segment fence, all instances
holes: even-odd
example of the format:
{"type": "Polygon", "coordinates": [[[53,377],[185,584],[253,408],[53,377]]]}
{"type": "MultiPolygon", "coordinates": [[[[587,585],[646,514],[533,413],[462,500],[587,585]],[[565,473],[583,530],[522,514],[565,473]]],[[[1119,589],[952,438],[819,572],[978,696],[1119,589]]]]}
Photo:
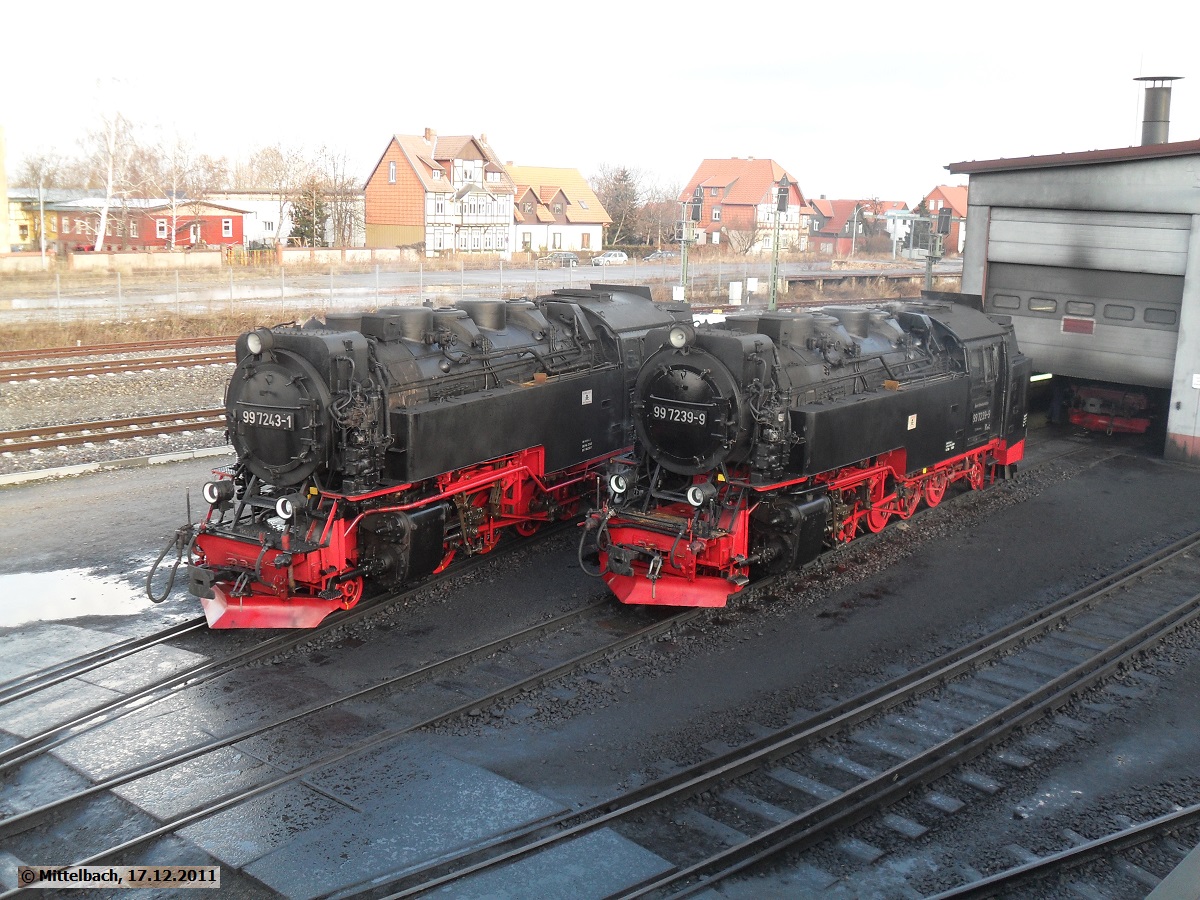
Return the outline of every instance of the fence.
{"type": "MultiPolygon", "coordinates": [[[[460,259],[456,267],[412,261],[314,265],[312,255],[304,268],[279,265],[272,269],[247,265],[227,266],[220,270],[178,269],[171,271],[81,271],[21,273],[0,278],[0,316],[10,320],[95,318],[122,321],[137,317],[228,309],[296,307],[306,310],[335,308],[360,309],[391,305],[414,305],[429,301],[443,306],[463,299],[528,297],[558,288],[585,287],[592,283],[649,285],[657,299],[669,300],[680,281],[679,260],[648,262],[633,259],[625,266],[557,268],[547,269],[528,264],[515,266],[500,260],[473,260],[475,268],[460,259]]],[[[924,273],[910,265],[885,270],[833,271],[828,262],[781,262],[781,300],[791,296],[836,298],[848,296],[916,296],[924,273]]],[[[733,260],[704,260],[690,265],[685,295],[692,303],[723,306],[731,303],[730,283],[739,283],[743,304],[763,304],[769,288],[770,260],[744,257],[733,260]],[[756,279],[759,287],[754,295],[746,292],[756,279]]],[[[938,267],[943,287],[954,290],[957,274],[938,267]]],[[[159,254],[170,259],[180,254],[159,254]]]]}

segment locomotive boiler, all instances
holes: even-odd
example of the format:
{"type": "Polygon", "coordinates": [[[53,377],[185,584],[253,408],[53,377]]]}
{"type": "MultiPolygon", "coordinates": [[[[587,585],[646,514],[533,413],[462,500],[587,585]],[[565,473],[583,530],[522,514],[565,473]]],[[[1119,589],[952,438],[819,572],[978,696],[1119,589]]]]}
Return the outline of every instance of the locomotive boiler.
{"type": "Polygon", "coordinates": [[[603,464],[634,443],[627,405],[648,330],[690,320],[686,306],[653,303],[648,288],[595,286],[522,301],[466,300],[451,308],[397,308],[251,331],[236,340],[236,368],[226,391],[227,437],[238,459],[202,489],[210,509],[189,543],[189,591],[200,598],[210,627],[313,627],[332,611],[357,604],[366,585],[396,586],[444,569],[456,555],[488,553],[508,528],[527,536],[543,524],[574,517],[603,464]]]}
{"type": "Polygon", "coordinates": [[[895,302],[884,305],[828,307],[817,311],[733,315],[720,324],[696,327],[683,322],[651,331],[646,342],[655,349],[637,374],[632,411],[637,437],[635,451],[608,465],[606,501],[589,514],[581,544],[581,560],[593,541],[604,580],[624,603],[716,607],[760,574],[784,572],[863,532],[880,532],[892,518],[909,518],[922,502],[935,507],[954,481],[977,489],[1023,456],[1030,363],[1019,351],[1009,320],[949,302],[895,302]]]}

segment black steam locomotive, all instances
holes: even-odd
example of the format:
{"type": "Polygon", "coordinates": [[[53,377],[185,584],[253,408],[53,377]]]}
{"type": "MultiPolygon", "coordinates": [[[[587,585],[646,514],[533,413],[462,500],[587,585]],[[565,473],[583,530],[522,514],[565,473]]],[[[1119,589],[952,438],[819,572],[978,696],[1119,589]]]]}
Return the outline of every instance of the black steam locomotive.
{"type": "Polygon", "coordinates": [[[312,627],[333,610],[358,603],[367,580],[383,586],[404,583],[443,569],[456,554],[488,553],[508,527],[529,535],[543,523],[575,516],[603,465],[634,443],[627,405],[648,330],[691,320],[686,305],[653,304],[648,288],[595,286],[586,290],[561,290],[535,300],[462,302],[451,308],[393,308],[370,314],[334,315],[296,327],[261,328],[241,336],[236,343],[237,366],[226,392],[227,433],[238,462],[203,487],[209,515],[197,528],[190,547],[189,590],[200,598],[211,628],[312,627]]]}
{"type": "Polygon", "coordinates": [[[922,500],[936,506],[952,482],[961,481],[976,489],[1023,456],[1030,362],[1019,352],[1009,320],[950,302],[897,302],[878,307],[848,306],[802,312],[741,315],[699,329],[683,322],[650,332],[646,344],[655,348],[637,375],[632,412],[638,440],[634,453],[607,466],[607,502],[589,515],[580,558],[590,540],[596,541],[603,578],[623,603],[719,607],[758,574],[782,571],[815,558],[824,548],[849,541],[862,531],[880,532],[892,517],[909,518],[922,500]]]}

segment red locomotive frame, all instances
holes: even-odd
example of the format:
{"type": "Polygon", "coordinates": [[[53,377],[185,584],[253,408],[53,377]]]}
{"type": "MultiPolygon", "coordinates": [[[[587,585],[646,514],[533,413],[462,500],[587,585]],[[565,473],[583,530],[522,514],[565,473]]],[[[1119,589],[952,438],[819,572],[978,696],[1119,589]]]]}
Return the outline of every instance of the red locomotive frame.
{"type": "Polygon", "coordinates": [[[686,503],[667,504],[651,514],[632,516],[623,510],[619,518],[602,509],[591,516],[613,543],[646,551],[645,557],[632,562],[633,575],[609,572],[603,545],[600,549],[604,580],[622,603],[642,605],[725,607],[729,596],[749,582],[750,517],[762,493],[822,485],[833,502],[831,539],[838,544],[848,543],[863,531],[881,532],[893,516],[908,520],[916,511],[923,498],[929,507],[938,506],[952,482],[966,482],[971,489],[979,489],[994,480],[996,468],[1020,462],[1024,454],[1024,439],[1010,446],[1000,438],[912,474],[906,474],[906,450],[898,449],[859,464],[803,478],[753,487],[744,482],[726,481],[718,488],[719,521],[701,537],[694,528],[694,508],[686,503]]]}
{"type": "Polygon", "coordinates": [[[441,475],[419,484],[403,484],[354,495],[326,491],[315,495],[316,515],[310,516],[303,535],[284,530],[280,549],[269,546],[266,525],[255,542],[248,537],[236,538],[211,530],[213,508],[199,528],[191,549],[192,564],[212,569],[232,569],[245,573],[235,581],[211,584],[212,597],[200,598],[210,628],[312,628],[335,610],[352,608],[363,596],[364,574],[359,568],[359,531],[363,520],[372,515],[413,511],[449,501],[455,505],[460,530],[443,544],[444,555],[435,572],[442,571],[460,552],[475,556],[493,551],[508,528],[528,537],[545,523],[576,516],[585,491],[594,486],[599,471],[615,453],[554,473],[545,473],[545,450],[539,446],[441,475]]]}

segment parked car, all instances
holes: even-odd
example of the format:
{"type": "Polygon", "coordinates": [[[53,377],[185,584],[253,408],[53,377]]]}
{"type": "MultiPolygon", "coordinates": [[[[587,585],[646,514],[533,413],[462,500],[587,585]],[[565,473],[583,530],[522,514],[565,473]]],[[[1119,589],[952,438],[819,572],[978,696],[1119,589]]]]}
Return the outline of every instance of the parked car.
{"type": "Polygon", "coordinates": [[[657,261],[678,259],[680,255],[678,251],[670,250],[657,250],[644,257],[644,261],[650,262],[657,261]]]}
{"type": "Polygon", "coordinates": [[[593,266],[622,265],[626,263],[628,259],[627,254],[621,251],[609,250],[593,258],[591,262],[593,266]]]}
{"type": "Polygon", "coordinates": [[[578,254],[568,251],[553,251],[545,257],[539,258],[537,262],[540,265],[551,267],[577,267],[579,260],[578,254]]]}

